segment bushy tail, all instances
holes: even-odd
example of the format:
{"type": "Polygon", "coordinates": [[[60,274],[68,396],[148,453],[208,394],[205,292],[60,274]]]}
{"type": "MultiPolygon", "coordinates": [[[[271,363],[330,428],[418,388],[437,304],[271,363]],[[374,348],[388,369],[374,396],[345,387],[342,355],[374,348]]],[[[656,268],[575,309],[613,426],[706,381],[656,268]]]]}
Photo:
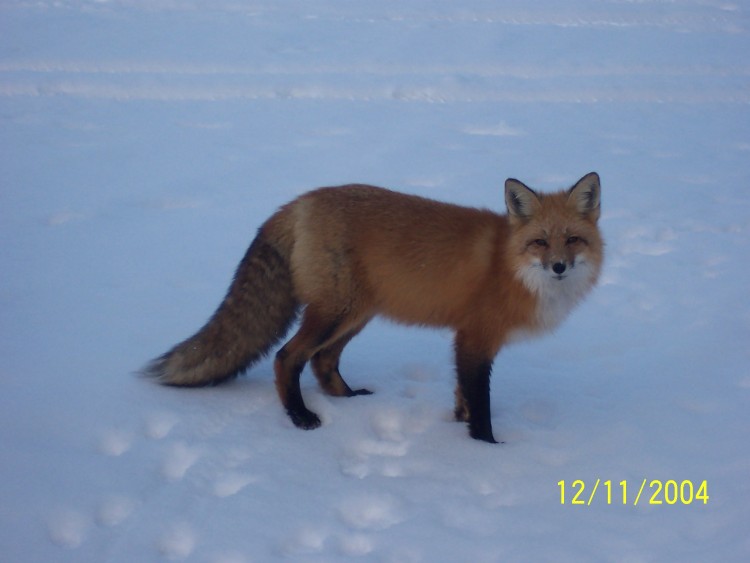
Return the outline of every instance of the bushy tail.
{"type": "Polygon", "coordinates": [[[162,384],[178,386],[201,386],[218,384],[237,376],[266,354],[286,333],[296,317],[298,305],[294,295],[289,259],[290,250],[278,242],[270,240],[262,227],[239,265],[226,296],[215,313],[198,332],[149,364],[144,370],[144,374],[157,378],[162,384]]]}

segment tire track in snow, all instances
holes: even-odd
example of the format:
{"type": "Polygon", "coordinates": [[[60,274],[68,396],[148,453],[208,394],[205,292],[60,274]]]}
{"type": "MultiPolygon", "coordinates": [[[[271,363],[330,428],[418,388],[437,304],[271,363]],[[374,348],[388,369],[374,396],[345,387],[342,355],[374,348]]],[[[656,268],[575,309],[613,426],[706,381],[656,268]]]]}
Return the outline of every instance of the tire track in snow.
{"type": "Polygon", "coordinates": [[[687,0],[666,2],[670,9],[643,9],[643,4],[662,2],[643,0],[622,0],[616,3],[602,3],[595,0],[581,0],[573,5],[550,0],[537,1],[531,6],[523,0],[507,0],[499,4],[488,2],[454,3],[448,2],[383,0],[369,5],[332,0],[321,3],[302,0],[280,3],[258,1],[246,4],[230,0],[206,2],[202,0],[184,0],[178,3],[171,0],[100,0],[94,3],[77,0],[41,0],[31,3],[26,0],[10,0],[3,3],[6,9],[61,10],[79,11],[91,14],[112,14],[127,12],[155,14],[199,12],[209,7],[212,12],[234,17],[333,22],[411,25],[420,24],[430,25],[485,24],[512,26],[574,28],[653,28],[689,33],[719,32],[724,33],[737,33],[746,31],[740,3],[718,0],[687,0]]]}
{"type": "MultiPolygon", "coordinates": [[[[561,8],[560,2],[542,0],[531,6],[520,0],[510,0],[499,5],[479,0],[464,3],[384,0],[371,5],[334,0],[322,2],[291,1],[283,4],[259,1],[249,6],[231,1],[112,0],[94,3],[71,0],[40,0],[34,6],[54,22],[63,10],[105,23],[124,14],[140,28],[141,19],[159,14],[184,29],[218,36],[241,29],[258,34],[273,29],[295,30],[315,37],[321,28],[341,29],[341,38],[309,46],[269,31],[261,53],[250,49],[242,60],[271,60],[284,52],[295,61],[252,65],[226,63],[226,57],[235,51],[209,54],[207,64],[161,60],[166,44],[152,43],[153,60],[70,61],[57,52],[50,57],[0,61],[0,97],[62,96],[123,101],[320,100],[327,101],[489,102],[574,103],[621,102],[660,103],[750,103],[750,65],[676,64],[675,60],[652,65],[618,63],[610,57],[580,65],[560,59],[526,64],[506,52],[508,63],[498,63],[493,51],[484,52],[485,62],[473,60],[470,49],[461,64],[434,63],[434,57],[419,54],[432,43],[457,38],[444,30],[460,30],[464,37],[503,37],[504,32],[521,27],[535,33],[555,28],[610,30],[619,38],[647,31],[654,50],[668,45],[652,37],[703,36],[718,35],[740,37],[747,33],[747,17],[741,5],[717,0],[686,0],[669,2],[669,9],[656,9],[647,2],[632,0],[603,4],[594,0],[584,0],[561,8]],[[386,48],[386,63],[362,41],[362,36],[376,40],[384,35],[403,41],[404,57],[396,57],[386,48]],[[341,61],[343,45],[363,50],[362,60],[341,61]],[[210,6],[212,17],[186,24],[195,15],[210,6]],[[617,78],[617,86],[597,86],[613,82],[599,79],[617,78]]],[[[26,1],[12,1],[3,6],[17,14],[33,10],[26,1]]],[[[618,38],[596,48],[618,52],[618,38]]],[[[181,48],[186,55],[198,47],[187,40],[181,48]]]]}
{"type": "Polygon", "coordinates": [[[728,67],[701,65],[665,66],[590,65],[586,66],[499,64],[436,65],[421,67],[400,64],[326,65],[253,66],[138,62],[13,61],[0,63],[0,97],[63,96],[124,101],[306,100],[391,101],[434,103],[462,102],[593,103],[602,102],[681,103],[750,103],[750,67],[728,67]],[[625,82],[619,87],[589,85],[613,76],[625,82]]]}

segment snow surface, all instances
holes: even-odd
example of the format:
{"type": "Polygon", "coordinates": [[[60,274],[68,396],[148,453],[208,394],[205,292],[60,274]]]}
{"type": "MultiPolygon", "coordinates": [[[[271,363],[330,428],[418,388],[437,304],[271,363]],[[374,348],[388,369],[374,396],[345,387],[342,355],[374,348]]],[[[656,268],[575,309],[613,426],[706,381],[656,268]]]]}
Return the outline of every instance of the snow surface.
{"type": "Polygon", "coordinates": [[[405,1],[315,0],[5,0],[0,3],[0,556],[2,562],[263,561],[750,561],[750,309],[748,297],[750,206],[750,7],[740,0],[405,1]],[[340,400],[322,395],[306,371],[302,393],[325,424],[311,433],[294,428],[278,404],[268,360],[229,386],[193,391],[162,388],[133,375],[145,362],[196,330],[216,308],[254,231],[280,204],[313,187],[361,180],[439,199],[502,210],[502,182],[511,175],[541,189],[565,188],[592,169],[601,174],[607,260],[601,285],[554,335],[505,349],[496,360],[493,381],[493,421],[499,446],[469,440],[465,426],[452,421],[451,334],[374,322],[347,350],[342,368],[351,385],[374,388],[374,396],[340,400]],[[643,479],[707,481],[709,502],[633,506],[633,496],[643,479]],[[585,482],[626,480],[631,494],[627,507],[598,493],[589,506],[560,505],[559,480],[585,482]]]}

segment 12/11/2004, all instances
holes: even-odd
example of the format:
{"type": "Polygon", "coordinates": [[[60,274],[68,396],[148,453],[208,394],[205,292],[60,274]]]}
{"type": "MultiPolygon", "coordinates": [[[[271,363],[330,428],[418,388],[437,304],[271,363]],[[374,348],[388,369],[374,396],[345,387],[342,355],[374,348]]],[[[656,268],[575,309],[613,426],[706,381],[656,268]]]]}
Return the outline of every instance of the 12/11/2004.
{"type": "Polygon", "coordinates": [[[606,495],[606,504],[617,504],[637,506],[641,502],[653,505],[667,504],[672,505],[679,503],[685,505],[696,503],[707,504],[709,499],[707,479],[696,483],[690,480],[684,480],[679,483],[675,480],[668,480],[664,481],[656,479],[650,480],[644,478],[641,482],[634,497],[626,479],[615,484],[610,480],[596,479],[593,485],[589,488],[583,480],[574,480],[568,484],[564,479],[557,483],[560,490],[560,504],[581,505],[590,506],[597,495],[606,495]],[[572,496],[568,499],[568,491],[572,496]],[[619,495],[617,490],[619,485],[619,495]]]}

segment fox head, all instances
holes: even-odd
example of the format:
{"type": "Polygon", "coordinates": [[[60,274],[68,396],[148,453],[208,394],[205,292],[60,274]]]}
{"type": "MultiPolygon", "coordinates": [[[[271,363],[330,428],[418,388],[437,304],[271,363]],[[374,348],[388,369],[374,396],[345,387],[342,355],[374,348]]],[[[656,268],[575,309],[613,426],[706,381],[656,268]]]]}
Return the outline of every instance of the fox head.
{"type": "Polygon", "coordinates": [[[511,229],[509,256],[515,269],[515,273],[532,293],[540,295],[558,295],[572,301],[571,306],[591,288],[598,278],[602,260],[602,240],[597,224],[600,213],[600,178],[593,172],[583,177],[571,189],[551,194],[539,194],[516,179],[508,179],[505,184],[505,197],[511,229]]]}

